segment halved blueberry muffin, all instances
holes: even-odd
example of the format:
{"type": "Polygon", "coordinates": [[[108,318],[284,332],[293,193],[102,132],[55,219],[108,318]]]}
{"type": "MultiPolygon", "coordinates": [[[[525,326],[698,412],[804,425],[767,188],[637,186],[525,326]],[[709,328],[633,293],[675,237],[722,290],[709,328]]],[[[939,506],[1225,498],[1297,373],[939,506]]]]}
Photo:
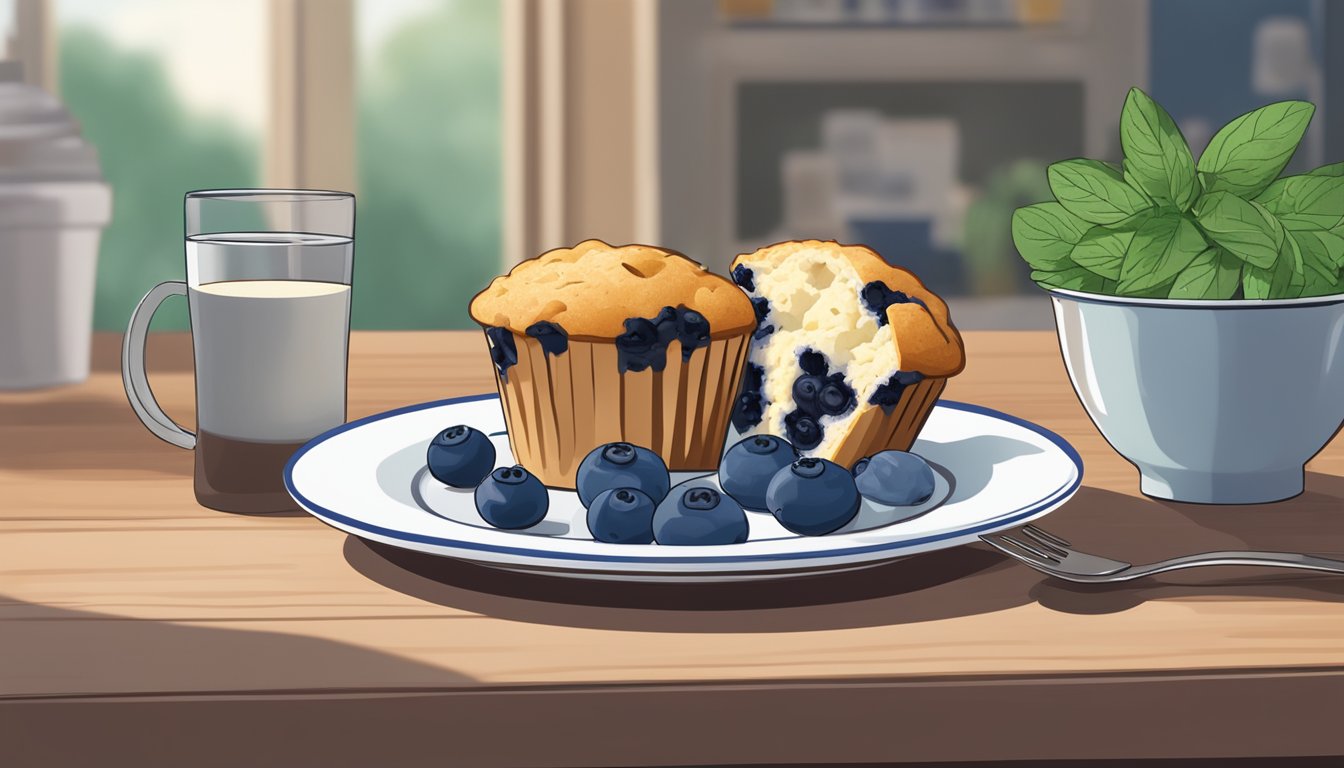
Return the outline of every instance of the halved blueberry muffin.
{"type": "Polygon", "coordinates": [[[864,457],[888,449],[909,450],[949,378],[964,367],[964,348],[943,301],[908,271],[891,265],[867,247],[810,240],[780,243],[737,257],[732,266],[732,279],[750,295],[758,320],[732,419],[734,429],[743,434],[766,432],[786,438],[805,455],[823,457],[848,467],[864,457]]]}

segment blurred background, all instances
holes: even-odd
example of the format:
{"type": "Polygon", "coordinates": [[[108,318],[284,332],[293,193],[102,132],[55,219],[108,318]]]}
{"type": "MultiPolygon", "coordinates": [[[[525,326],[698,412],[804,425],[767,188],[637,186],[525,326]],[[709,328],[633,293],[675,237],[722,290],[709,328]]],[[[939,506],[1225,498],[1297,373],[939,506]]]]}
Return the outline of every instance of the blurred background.
{"type": "MultiPolygon", "coordinates": [[[[736,253],[782,239],[811,236],[867,243],[951,299],[954,320],[963,328],[1049,328],[1049,304],[1029,280],[1008,235],[1012,208],[1047,198],[1045,165],[1074,155],[1119,160],[1117,117],[1129,86],[1144,87],[1173,114],[1197,154],[1218,126],[1253,107],[1284,98],[1309,98],[1320,107],[1294,168],[1344,159],[1344,2],[1321,0],[287,0],[7,0],[0,5],[9,58],[22,62],[24,78],[59,97],[97,150],[113,196],[113,215],[101,241],[94,320],[98,329],[123,330],[133,305],[154,282],[183,275],[181,196],[190,189],[259,186],[350,188],[358,197],[353,325],[365,329],[467,328],[466,301],[494,275],[521,258],[587,237],[661,243],[721,269],[736,253]]],[[[185,328],[185,310],[169,305],[156,321],[157,328],[185,328]]]]}

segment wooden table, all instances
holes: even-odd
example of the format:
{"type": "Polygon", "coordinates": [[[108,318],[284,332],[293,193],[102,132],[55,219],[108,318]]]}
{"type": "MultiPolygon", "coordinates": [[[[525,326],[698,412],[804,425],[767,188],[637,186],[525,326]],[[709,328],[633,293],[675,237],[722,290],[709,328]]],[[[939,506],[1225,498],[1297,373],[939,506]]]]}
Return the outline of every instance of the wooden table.
{"type": "MultiPolygon", "coordinates": [[[[865,571],[787,583],[684,587],[593,584],[519,575],[367,545],[304,516],[246,517],[200,509],[192,500],[192,455],[156,440],[136,421],[123,396],[117,364],[119,336],[96,339],[94,376],[82,386],[0,397],[0,765],[652,765],[1344,754],[1344,579],[1270,571],[1198,572],[1104,589],[1066,587],[978,546],[933,553],[865,571]]],[[[1085,488],[1049,520],[1049,528],[1095,549],[1136,559],[1201,548],[1271,548],[1344,553],[1344,439],[1313,460],[1304,496],[1274,506],[1221,508],[1163,503],[1138,496],[1136,473],[1099,438],[1069,388],[1052,333],[968,333],[969,364],[946,397],[987,404],[1040,423],[1070,439],[1086,459],[1085,488]]],[[[491,388],[483,342],[473,333],[357,333],[350,356],[350,416],[491,388]]],[[[151,341],[151,379],[166,410],[191,424],[192,376],[188,338],[168,333],[151,341]]]]}

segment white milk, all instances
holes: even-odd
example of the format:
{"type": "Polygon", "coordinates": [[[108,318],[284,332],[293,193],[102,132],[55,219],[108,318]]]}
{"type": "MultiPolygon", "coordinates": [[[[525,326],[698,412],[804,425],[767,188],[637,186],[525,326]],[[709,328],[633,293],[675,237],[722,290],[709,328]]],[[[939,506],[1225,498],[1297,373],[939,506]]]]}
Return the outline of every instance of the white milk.
{"type": "Polygon", "coordinates": [[[195,353],[198,430],[222,437],[258,442],[303,442],[345,421],[347,348],[350,287],[345,284],[291,280],[247,280],[209,283],[188,289],[195,353]]]}

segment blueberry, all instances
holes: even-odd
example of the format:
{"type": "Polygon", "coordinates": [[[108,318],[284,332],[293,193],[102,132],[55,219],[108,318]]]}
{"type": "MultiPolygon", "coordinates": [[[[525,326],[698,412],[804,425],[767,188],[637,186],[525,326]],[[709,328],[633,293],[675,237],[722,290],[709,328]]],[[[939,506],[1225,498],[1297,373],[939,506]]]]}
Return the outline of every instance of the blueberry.
{"type": "Polygon", "coordinates": [[[629,318],[624,321],[625,333],[618,335],[613,342],[617,348],[618,368],[622,373],[627,371],[640,372],[650,367],[657,371],[661,371],[665,365],[665,343],[660,343],[659,327],[653,322],[643,318],[629,318]]]}
{"type": "Polygon", "coordinates": [[[852,475],[841,466],[824,459],[805,457],[778,471],[770,481],[766,494],[768,509],[784,527],[795,533],[812,536],[824,535],[839,529],[851,521],[859,510],[860,498],[852,475]]]}
{"type": "Polygon", "coordinates": [[[737,399],[732,416],[732,423],[739,432],[745,431],[758,424],[762,421],[764,407],[759,393],[742,392],[737,399]]]}
{"type": "Polygon", "coordinates": [[[890,414],[901,398],[906,388],[923,380],[923,374],[916,371],[896,371],[888,380],[877,387],[868,402],[882,407],[886,413],[890,414]]]}
{"type": "Polygon", "coordinates": [[[790,442],[800,450],[806,451],[818,447],[824,438],[824,429],[814,417],[799,409],[785,415],[785,430],[790,442]]]}
{"type": "Polygon", "coordinates": [[[656,329],[659,344],[664,348],[677,336],[679,323],[679,312],[671,306],[664,306],[651,321],[656,329]]]}
{"type": "Polygon", "coordinates": [[[670,478],[666,465],[658,455],[647,449],[623,442],[613,442],[594,448],[582,461],[577,472],[577,490],[581,503],[586,507],[590,506],[600,492],[615,488],[628,487],[640,490],[656,503],[661,501],[667,494],[670,484],[670,478]]]}
{"type": "Polygon", "coordinates": [[[430,474],[438,481],[457,488],[472,488],[479,484],[490,472],[496,460],[496,451],[488,437],[478,430],[465,425],[457,425],[448,428],[436,436],[427,449],[426,460],[430,474]]]}
{"type": "Polygon", "coordinates": [[[933,470],[923,458],[915,454],[903,451],[887,450],[859,461],[853,469],[857,489],[863,497],[879,503],[894,506],[910,506],[922,504],[933,495],[935,479],[933,470]]]}
{"type": "Polygon", "coordinates": [[[756,297],[751,299],[757,322],[757,328],[753,335],[754,339],[759,340],[767,337],[776,330],[775,325],[766,322],[771,311],[768,299],[764,297],[756,297]]]}
{"type": "Polygon", "coordinates": [[[799,367],[807,374],[822,377],[826,376],[829,369],[829,365],[824,354],[815,350],[809,348],[802,351],[799,355],[799,367]]]}
{"type": "Polygon", "coordinates": [[[873,281],[866,284],[860,291],[860,298],[867,309],[874,315],[879,326],[884,326],[889,322],[886,313],[887,308],[893,304],[914,303],[927,309],[925,303],[919,298],[910,296],[899,290],[892,290],[882,281],[873,281]]]}
{"type": "Polygon", "coordinates": [[[658,507],[653,518],[654,540],[661,545],[717,545],[741,543],[748,539],[748,524],[744,510],[733,498],[713,488],[700,485],[689,487],[681,493],[669,495],[658,507]]]}
{"type": "Polygon", "coordinates": [[[824,385],[825,381],[821,376],[813,375],[801,375],[795,381],[792,388],[793,398],[799,409],[810,415],[819,415],[818,398],[824,385]]]}
{"type": "Polygon", "coordinates": [[[498,528],[509,529],[519,529],[531,527],[541,521],[547,513],[549,502],[547,492],[541,481],[521,466],[496,468],[477,488],[474,497],[478,512],[487,523],[498,528]]]}
{"type": "Polygon", "coordinates": [[[636,488],[612,488],[604,491],[597,495],[588,509],[586,517],[588,528],[594,539],[601,542],[625,544],[648,544],[653,542],[653,518],[656,506],[649,496],[636,488]]]}
{"type": "Polygon", "coordinates": [[[711,328],[707,319],[701,313],[682,307],[678,307],[677,336],[682,348],[683,361],[688,361],[694,350],[709,345],[711,340],[711,328]]]}
{"type": "Polygon", "coordinates": [[[666,352],[668,344],[674,339],[681,339],[684,359],[689,359],[691,350],[709,344],[710,330],[708,320],[698,313],[683,307],[664,306],[653,318],[630,317],[624,321],[625,332],[615,338],[618,370],[622,373],[629,371],[638,372],[651,368],[656,372],[661,372],[666,367],[666,352]]]}
{"type": "Polygon", "coordinates": [[[504,327],[490,327],[485,329],[490,349],[490,356],[501,379],[507,381],[507,370],[518,362],[518,358],[515,341],[510,330],[504,327]]]}
{"type": "Polygon", "coordinates": [[[562,327],[555,323],[547,321],[540,321],[528,327],[525,332],[529,336],[537,339],[546,355],[557,355],[565,353],[568,347],[568,339],[567,334],[562,327]]]}
{"type": "Polygon", "coordinates": [[[766,489],[774,474],[798,458],[798,451],[787,442],[773,435],[755,435],[741,440],[726,451],[719,467],[719,480],[722,488],[746,509],[757,511],[768,511],[766,500],[766,489]]]}
{"type": "Polygon", "coordinates": [[[740,432],[745,432],[761,422],[765,405],[762,393],[764,369],[755,363],[748,362],[744,372],[738,397],[731,418],[733,426],[740,432]]]}
{"type": "Polygon", "coordinates": [[[755,291],[754,278],[754,273],[749,267],[740,264],[732,269],[732,278],[735,283],[747,291],[755,291]]]}
{"type": "Polygon", "coordinates": [[[767,318],[771,310],[769,302],[765,297],[756,297],[751,299],[758,325],[762,324],[767,318]]]}
{"type": "Polygon", "coordinates": [[[844,380],[843,374],[835,373],[828,377],[825,383],[820,389],[816,398],[817,408],[822,414],[836,416],[843,414],[853,407],[855,400],[855,392],[844,380]]]}

